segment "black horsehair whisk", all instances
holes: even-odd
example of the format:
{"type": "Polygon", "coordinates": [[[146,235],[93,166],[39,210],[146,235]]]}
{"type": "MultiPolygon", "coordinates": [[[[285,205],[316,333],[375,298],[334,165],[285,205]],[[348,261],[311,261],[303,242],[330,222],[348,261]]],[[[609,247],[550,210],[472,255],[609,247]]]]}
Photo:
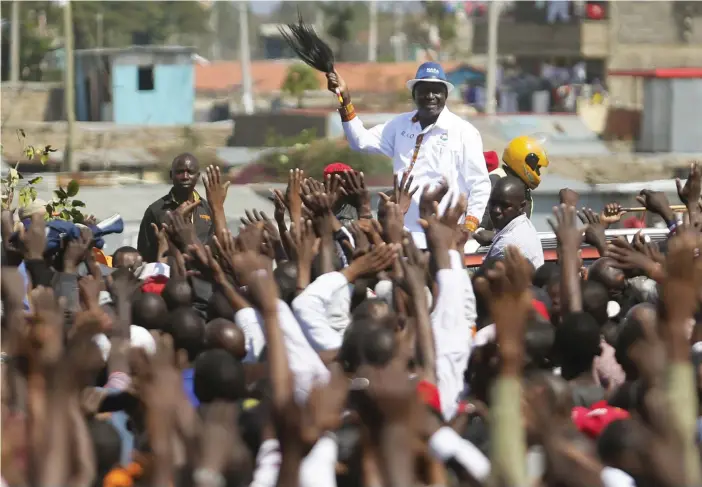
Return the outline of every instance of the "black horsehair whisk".
{"type": "MultiPolygon", "coordinates": [[[[328,73],[334,72],[334,55],[332,50],[314,31],[313,27],[304,23],[303,18],[298,10],[298,24],[287,24],[289,33],[283,28],[279,26],[279,31],[287,43],[301,60],[311,67],[321,72],[328,73]]],[[[344,103],[339,89],[337,87],[336,93],[340,103],[344,103]]]]}

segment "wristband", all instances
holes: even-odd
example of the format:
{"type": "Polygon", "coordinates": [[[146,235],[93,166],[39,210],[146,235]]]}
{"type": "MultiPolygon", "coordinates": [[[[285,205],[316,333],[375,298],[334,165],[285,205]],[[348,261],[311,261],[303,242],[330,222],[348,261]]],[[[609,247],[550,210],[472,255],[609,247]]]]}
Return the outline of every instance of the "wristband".
{"type": "Polygon", "coordinates": [[[678,227],[678,225],[676,221],[674,220],[667,225],[670,235],[675,234],[678,227]]]}
{"type": "Polygon", "coordinates": [[[343,122],[348,122],[356,117],[355,109],[352,103],[348,103],[347,105],[342,106],[338,109],[341,116],[343,122]]]}
{"type": "Polygon", "coordinates": [[[479,222],[477,218],[473,216],[466,216],[464,224],[464,227],[468,230],[472,232],[476,231],[479,225],[479,222]]]}

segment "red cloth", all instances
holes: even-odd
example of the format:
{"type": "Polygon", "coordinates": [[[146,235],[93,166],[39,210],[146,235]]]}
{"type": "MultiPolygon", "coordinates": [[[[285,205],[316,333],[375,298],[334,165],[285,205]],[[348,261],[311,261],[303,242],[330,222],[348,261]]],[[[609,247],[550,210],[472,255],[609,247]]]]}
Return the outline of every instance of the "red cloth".
{"type": "Polygon", "coordinates": [[[428,382],[424,380],[420,380],[417,385],[417,391],[419,395],[422,402],[429,406],[437,412],[441,412],[441,406],[439,393],[438,389],[435,385],[428,382]]]}
{"type": "Polygon", "coordinates": [[[532,306],[535,311],[541,316],[548,321],[550,321],[550,316],[548,310],[544,302],[534,299],[532,301],[532,306]]]}
{"type": "Polygon", "coordinates": [[[580,431],[592,438],[597,438],[608,425],[613,422],[619,420],[628,419],[630,416],[628,412],[622,409],[608,405],[606,401],[602,400],[594,404],[590,408],[580,407],[576,407],[572,409],[571,417],[573,422],[580,431]]]}
{"type": "Polygon", "coordinates": [[[323,172],[324,176],[336,173],[341,173],[350,171],[354,171],[351,167],[343,163],[339,162],[335,162],[326,166],[323,172]]]}
{"type": "Polygon", "coordinates": [[[499,167],[500,161],[497,152],[493,151],[484,152],[484,156],[487,166],[488,172],[492,172],[499,167]]]}
{"type": "Polygon", "coordinates": [[[165,286],[168,281],[168,276],[160,275],[148,277],[141,286],[143,292],[150,293],[161,294],[165,286]]]}
{"type": "Polygon", "coordinates": [[[646,228],[646,226],[645,222],[635,217],[631,217],[629,218],[624,220],[623,223],[624,228],[631,229],[639,229],[646,228]]]}
{"type": "Polygon", "coordinates": [[[602,20],[605,15],[605,11],[603,6],[598,4],[588,3],[586,7],[586,14],[588,19],[593,20],[602,20]]]}

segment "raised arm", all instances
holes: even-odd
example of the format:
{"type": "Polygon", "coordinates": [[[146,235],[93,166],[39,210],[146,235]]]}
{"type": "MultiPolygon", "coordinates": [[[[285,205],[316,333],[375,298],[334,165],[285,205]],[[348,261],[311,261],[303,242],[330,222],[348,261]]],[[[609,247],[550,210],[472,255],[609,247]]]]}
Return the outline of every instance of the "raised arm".
{"type": "Polygon", "coordinates": [[[463,134],[463,159],[461,176],[463,188],[467,195],[468,203],[465,223],[469,231],[476,231],[484,216],[491,190],[491,185],[483,152],[483,143],[479,133],[473,126],[467,126],[463,134]]]}
{"type": "Polygon", "coordinates": [[[343,103],[338,109],[341,116],[344,132],[347,140],[350,146],[353,150],[382,154],[388,157],[393,157],[394,153],[394,131],[392,127],[392,122],[384,123],[376,126],[370,129],[366,129],[361,121],[356,115],[355,109],[351,101],[347,85],[343,79],[337,72],[327,73],[328,85],[328,89],[335,94],[337,89],[341,92],[343,103]]]}

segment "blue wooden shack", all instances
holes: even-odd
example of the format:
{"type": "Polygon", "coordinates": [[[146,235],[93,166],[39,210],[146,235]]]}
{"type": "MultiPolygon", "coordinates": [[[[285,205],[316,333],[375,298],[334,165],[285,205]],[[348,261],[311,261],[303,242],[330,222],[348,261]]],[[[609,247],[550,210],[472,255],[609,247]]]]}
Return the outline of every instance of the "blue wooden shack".
{"type": "Polygon", "coordinates": [[[193,123],[195,94],[193,54],[195,48],[175,46],[151,46],[147,45],[118,49],[88,49],[75,51],[76,91],[76,120],[81,121],[103,121],[126,125],[185,125],[193,123]]]}

